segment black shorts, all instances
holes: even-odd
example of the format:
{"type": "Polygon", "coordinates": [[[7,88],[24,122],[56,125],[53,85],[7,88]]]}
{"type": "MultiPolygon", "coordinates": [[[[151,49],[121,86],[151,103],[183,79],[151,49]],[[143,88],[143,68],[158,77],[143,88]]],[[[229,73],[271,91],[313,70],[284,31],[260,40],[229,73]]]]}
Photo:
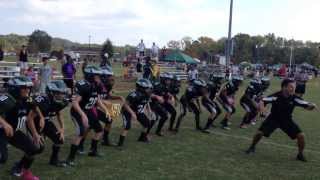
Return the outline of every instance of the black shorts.
{"type": "Polygon", "coordinates": [[[112,124],[113,120],[110,118],[108,118],[104,112],[100,110],[97,110],[98,115],[98,119],[102,122],[106,124],[112,124]]]}
{"type": "MultiPolygon", "coordinates": [[[[130,113],[126,111],[122,111],[122,115],[123,123],[123,128],[126,130],[130,130],[132,125],[131,120],[131,115],[130,113]]],[[[150,126],[150,121],[145,114],[141,113],[136,113],[137,119],[140,124],[145,128],[149,128],[150,126]]]]}
{"type": "Polygon", "coordinates": [[[259,131],[263,132],[263,133],[265,137],[270,137],[271,134],[278,128],[279,128],[284,132],[292,139],[296,139],[297,135],[302,132],[300,128],[294,121],[289,119],[287,120],[277,120],[269,116],[262,124],[260,128],[259,127],[259,131]]]}
{"type": "Polygon", "coordinates": [[[247,113],[256,112],[258,111],[254,104],[253,104],[252,100],[251,100],[246,97],[242,97],[240,100],[240,103],[243,108],[247,113]]]}
{"type": "MultiPolygon", "coordinates": [[[[99,121],[97,114],[92,110],[87,110],[89,111],[85,111],[85,113],[87,116],[89,125],[89,129],[93,129],[96,133],[102,132],[103,130],[103,128],[99,121]]],[[[84,136],[86,129],[83,124],[80,114],[79,114],[72,109],[71,110],[71,116],[74,123],[76,127],[77,135],[80,136],[84,136]]]]}
{"type": "Polygon", "coordinates": [[[202,105],[206,108],[209,113],[214,114],[212,113],[217,114],[217,112],[216,103],[213,101],[209,101],[208,99],[202,98],[202,105]]]}
{"type": "Polygon", "coordinates": [[[222,103],[221,103],[223,108],[224,108],[225,111],[229,113],[234,114],[236,110],[234,106],[234,105],[229,104],[228,102],[222,101],[222,103]]]}
{"type": "Polygon", "coordinates": [[[74,87],[74,83],[73,79],[65,79],[63,80],[67,87],[73,89],[74,87]]]}
{"type": "Polygon", "coordinates": [[[49,138],[54,144],[59,145],[63,144],[64,143],[63,140],[60,139],[60,134],[58,134],[58,129],[54,123],[50,121],[46,121],[45,126],[42,132],[45,136],[49,138]]]}
{"type": "MultiPolygon", "coordinates": [[[[168,114],[166,109],[165,109],[164,105],[162,105],[157,102],[151,102],[150,105],[151,109],[155,114],[158,120],[158,117],[162,119],[166,119],[168,118],[168,114]]],[[[156,120],[155,118],[154,120],[156,120]]]]}
{"type": "Polygon", "coordinates": [[[33,156],[37,154],[39,154],[44,150],[44,146],[35,144],[34,143],[31,137],[32,136],[27,135],[21,131],[19,129],[17,132],[16,130],[14,134],[12,137],[8,138],[8,142],[13,146],[21,150],[29,156],[33,156]]]}
{"type": "Polygon", "coordinates": [[[6,162],[8,158],[8,152],[7,145],[8,141],[7,143],[7,138],[3,129],[0,128],[0,164],[2,164],[6,162]]]}
{"type": "Polygon", "coordinates": [[[183,114],[187,113],[187,109],[191,112],[193,112],[195,114],[200,114],[200,111],[196,103],[190,99],[187,99],[187,97],[183,95],[180,100],[180,102],[182,106],[183,110],[182,108],[183,114]]]}
{"type": "Polygon", "coordinates": [[[301,94],[305,94],[306,90],[306,84],[297,84],[296,87],[295,93],[301,94]]]}

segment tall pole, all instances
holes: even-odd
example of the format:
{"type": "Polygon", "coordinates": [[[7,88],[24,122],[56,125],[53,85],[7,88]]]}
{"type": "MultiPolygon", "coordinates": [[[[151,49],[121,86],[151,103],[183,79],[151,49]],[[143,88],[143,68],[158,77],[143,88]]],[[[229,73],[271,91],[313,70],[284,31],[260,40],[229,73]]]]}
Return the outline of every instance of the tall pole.
{"type": "Polygon", "coordinates": [[[292,70],[292,66],[293,52],[293,45],[291,45],[290,51],[290,55],[289,68],[289,74],[290,74],[292,70]]]}
{"type": "Polygon", "coordinates": [[[91,35],[89,35],[89,45],[88,43],[89,47],[89,51],[91,48],[91,35]]]}
{"type": "Polygon", "coordinates": [[[227,45],[226,60],[226,66],[229,67],[230,63],[230,53],[232,41],[231,43],[232,26],[232,22],[233,8],[233,0],[231,0],[230,3],[230,8],[229,23],[228,38],[227,45]]]}

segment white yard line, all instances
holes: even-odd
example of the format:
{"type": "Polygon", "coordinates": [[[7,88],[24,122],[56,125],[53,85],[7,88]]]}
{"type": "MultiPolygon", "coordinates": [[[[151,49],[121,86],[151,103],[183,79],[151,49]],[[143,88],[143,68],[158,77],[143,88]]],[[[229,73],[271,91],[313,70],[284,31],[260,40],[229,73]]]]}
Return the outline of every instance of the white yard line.
{"type": "MultiPolygon", "coordinates": [[[[210,130],[211,134],[222,136],[229,137],[231,138],[245,140],[251,142],[253,137],[254,136],[250,137],[242,136],[237,136],[220,132],[215,131],[211,131],[210,130]]],[[[260,143],[265,144],[271,145],[279,148],[285,148],[290,149],[297,150],[297,148],[296,146],[292,146],[283,144],[280,144],[272,142],[267,141],[263,141],[263,138],[260,142],[260,143]]],[[[320,151],[311,150],[309,149],[305,149],[305,152],[316,153],[316,154],[320,154],[320,151]]],[[[192,128],[183,128],[181,129],[186,129],[193,130],[192,128]]],[[[248,145],[250,145],[249,143],[248,145]]]]}

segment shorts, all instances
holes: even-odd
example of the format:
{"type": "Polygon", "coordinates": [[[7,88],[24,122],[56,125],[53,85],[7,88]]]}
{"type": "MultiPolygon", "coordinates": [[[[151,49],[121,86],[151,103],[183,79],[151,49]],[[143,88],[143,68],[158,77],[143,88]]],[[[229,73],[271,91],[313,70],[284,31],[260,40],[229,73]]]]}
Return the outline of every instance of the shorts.
{"type": "MultiPolygon", "coordinates": [[[[102,132],[103,130],[103,128],[99,121],[97,114],[91,110],[87,111],[85,111],[85,113],[87,116],[89,125],[89,129],[93,129],[96,133],[102,132]]],[[[84,136],[86,131],[86,129],[82,121],[80,114],[79,114],[73,109],[71,109],[71,116],[74,123],[76,127],[76,134],[79,136],[84,136]]]]}
{"type": "Polygon", "coordinates": [[[50,121],[47,121],[45,124],[45,126],[42,132],[45,136],[49,138],[54,144],[59,145],[63,144],[64,143],[63,140],[60,139],[60,135],[56,132],[58,132],[58,129],[54,123],[50,121]]]}
{"type": "Polygon", "coordinates": [[[291,119],[283,120],[285,119],[279,120],[275,119],[270,116],[262,123],[262,124],[260,128],[259,127],[259,131],[263,132],[264,136],[266,137],[270,137],[271,134],[278,128],[279,128],[284,132],[292,139],[296,139],[297,135],[301,133],[303,133],[302,132],[299,126],[291,119]]]}
{"type": "Polygon", "coordinates": [[[255,112],[259,111],[257,109],[251,100],[246,97],[242,97],[240,101],[240,104],[247,113],[255,112]]]}
{"type": "Polygon", "coordinates": [[[68,88],[73,89],[74,87],[74,83],[73,79],[63,79],[64,82],[68,88]]]}
{"type": "Polygon", "coordinates": [[[98,119],[102,122],[106,124],[112,124],[113,120],[110,118],[108,118],[104,112],[100,110],[97,110],[98,115],[98,119]]]}
{"type": "Polygon", "coordinates": [[[183,109],[182,109],[181,113],[182,111],[184,115],[185,114],[187,113],[187,109],[190,111],[188,112],[193,112],[195,114],[199,115],[200,113],[200,111],[197,105],[198,104],[194,104],[196,103],[190,99],[187,99],[187,98],[184,94],[180,99],[181,104],[183,109]]]}
{"type": "MultiPolygon", "coordinates": [[[[167,111],[164,106],[158,103],[159,102],[153,102],[153,100],[150,104],[151,110],[155,113],[156,117],[160,117],[160,119],[167,119],[168,117],[167,111]]],[[[151,119],[154,120],[159,119],[157,118],[155,119],[151,119]]]]}
{"type": "Polygon", "coordinates": [[[20,61],[19,63],[19,67],[22,69],[28,69],[28,62],[26,62],[20,61]]]}
{"type": "Polygon", "coordinates": [[[31,137],[32,136],[27,135],[21,131],[17,130],[19,131],[15,131],[14,135],[12,137],[8,138],[8,142],[13,146],[21,150],[29,156],[34,156],[34,155],[42,153],[43,149],[44,151],[44,146],[35,144],[34,143],[31,137]]]}
{"type": "MultiPolygon", "coordinates": [[[[123,111],[122,114],[123,124],[123,128],[126,130],[130,130],[132,125],[131,120],[131,114],[129,112],[125,111],[123,111]]],[[[136,113],[137,119],[140,124],[145,128],[149,128],[150,126],[150,121],[145,114],[141,113],[136,113]]]]}
{"type": "Polygon", "coordinates": [[[229,103],[226,102],[222,102],[222,105],[226,112],[233,114],[234,114],[236,110],[234,106],[229,104],[229,103]]]}
{"type": "Polygon", "coordinates": [[[208,99],[202,98],[202,104],[207,110],[209,112],[212,114],[217,114],[216,105],[217,104],[213,101],[209,101],[208,99]]]}
{"type": "Polygon", "coordinates": [[[306,84],[297,84],[296,88],[295,93],[301,94],[305,94],[306,90],[306,84]]]}
{"type": "Polygon", "coordinates": [[[7,145],[8,141],[7,143],[7,138],[3,129],[0,128],[0,164],[4,164],[7,161],[8,157],[8,152],[7,145]]]}

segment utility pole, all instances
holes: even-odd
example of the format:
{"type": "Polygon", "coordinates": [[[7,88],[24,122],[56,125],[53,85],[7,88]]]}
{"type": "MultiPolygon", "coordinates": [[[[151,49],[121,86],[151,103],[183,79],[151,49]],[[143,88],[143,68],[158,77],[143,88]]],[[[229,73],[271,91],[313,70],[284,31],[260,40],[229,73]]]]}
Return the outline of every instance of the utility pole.
{"type": "Polygon", "coordinates": [[[88,43],[89,47],[89,51],[91,48],[91,35],[89,35],[89,45],[88,43]]]}
{"type": "Polygon", "coordinates": [[[233,8],[233,0],[231,0],[230,3],[230,7],[229,22],[228,38],[227,44],[226,61],[226,66],[229,67],[230,63],[230,58],[231,60],[230,53],[232,42],[231,43],[232,28],[232,24],[233,8]]]}

